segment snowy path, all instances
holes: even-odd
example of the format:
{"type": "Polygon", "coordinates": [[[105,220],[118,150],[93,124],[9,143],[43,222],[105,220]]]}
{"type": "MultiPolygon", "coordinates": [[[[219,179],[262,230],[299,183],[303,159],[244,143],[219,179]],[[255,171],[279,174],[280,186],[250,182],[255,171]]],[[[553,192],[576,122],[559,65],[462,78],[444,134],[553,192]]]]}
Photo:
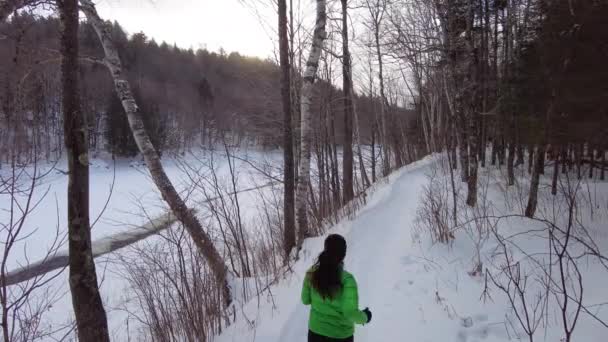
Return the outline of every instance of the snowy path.
{"type": "Polygon", "coordinates": [[[349,257],[347,264],[350,271],[355,274],[359,284],[361,307],[369,306],[375,315],[373,323],[363,329],[359,329],[357,339],[361,341],[373,341],[375,336],[384,336],[388,341],[403,335],[403,318],[412,316],[414,308],[408,299],[399,290],[403,280],[410,272],[401,261],[406,257],[407,251],[411,250],[411,237],[410,232],[415,214],[417,203],[414,198],[404,198],[403,194],[415,194],[420,192],[425,179],[422,170],[404,175],[390,190],[390,194],[382,199],[373,207],[362,213],[353,224],[351,231],[346,235],[349,245],[349,257]]]}
{"type": "MultiPolygon", "coordinates": [[[[454,292],[454,285],[444,282],[433,267],[438,267],[421,255],[412,238],[412,231],[422,188],[427,181],[426,175],[428,160],[399,172],[391,178],[389,184],[380,186],[354,220],[341,223],[331,231],[343,234],[349,243],[345,267],[356,276],[359,286],[361,308],[368,306],[374,313],[372,324],[357,327],[355,338],[357,342],[388,341],[453,341],[457,342],[492,341],[505,341],[507,337],[487,323],[488,317],[476,303],[460,305],[456,301],[448,304],[446,297],[454,292]],[[466,307],[467,315],[458,315],[453,306],[466,307]],[[464,328],[465,322],[474,324],[474,327],[464,328]]],[[[307,241],[303,259],[294,266],[295,273],[273,289],[271,305],[252,305],[243,307],[244,315],[253,323],[244,325],[239,321],[219,337],[218,341],[298,342],[306,340],[308,308],[299,303],[299,294],[302,276],[321,249],[323,237],[307,241]]],[[[479,284],[474,281],[468,288],[479,291],[479,284]]],[[[479,292],[475,292],[475,297],[479,299],[479,292]]]]}
{"type": "MultiPolygon", "coordinates": [[[[347,257],[345,263],[348,270],[355,275],[358,283],[361,308],[369,306],[373,313],[373,323],[365,327],[358,327],[356,335],[357,341],[379,341],[373,336],[383,336],[383,341],[403,335],[404,317],[409,317],[416,314],[415,309],[411,304],[410,296],[404,296],[400,291],[404,277],[410,273],[402,261],[407,259],[407,251],[411,249],[411,238],[410,233],[418,203],[415,197],[403,200],[413,194],[418,194],[426,179],[423,170],[417,170],[400,176],[393,186],[381,189],[389,193],[373,195],[370,202],[357,216],[355,220],[347,223],[343,232],[338,226],[336,231],[346,237],[348,245],[347,257]]],[[[280,338],[275,341],[304,341],[308,312],[308,308],[298,304],[280,333],[280,338]]],[[[315,251],[308,256],[314,258],[321,246],[314,246],[315,251]]],[[[293,294],[299,299],[297,283],[293,294]]],[[[313,261],[309,258],[304,264],[309,265],[313,261]]]]}
{"type": "MultiPolygon", "coordinates": [[[[381,184],[369,195],[367,205],[351,220],[342,221],[327,233],[341,233],[349,242],[345,267],[356,277],[359,287],[360,308],[370,307],[374,317],[370,324],[356,327],[355,342],[502,342],[528,339],[514,317],[506,296],[495,288],[490,287],[487,297],[483,296],[485,285],[483,277],[474,277],[467,274],[473,268],[475,249],[470,238],[465,232],[457,231],[452,245],[432,244],[427,235],[416,236],[416,215],[433,159],[429,157],[392,174],[386,184],[381,184]]],[[[300,293],[303,276],[323,247],[324,236],[306,240],[300,259],[293,267],[293,271],[262,295],[239,307],[239,319],[214,341],[216,342],[305,342],[307,333],[308,308],[300,303],[300,293]]],[[[584,318],[573,340],[584,342],[605,342],[605,328],[591,320],[584,318]]],[[[534,341],[552,342],[561,340],[562,328],[552,320],[545,328],[538,328],[534,341]]],[[[491,258],[497,245],[495,241],[488,241],[482,251],[486,259],[491,258]]],[[[595,293],[588,298],[589,303],[604,303],[606,296],[595,293]]],[[[591,282],[589,286],[602,293],[601,286],[591,282]]],[[[519,225],[515,227],[502,226],[501,229],[522,229],[519,225]]]]}

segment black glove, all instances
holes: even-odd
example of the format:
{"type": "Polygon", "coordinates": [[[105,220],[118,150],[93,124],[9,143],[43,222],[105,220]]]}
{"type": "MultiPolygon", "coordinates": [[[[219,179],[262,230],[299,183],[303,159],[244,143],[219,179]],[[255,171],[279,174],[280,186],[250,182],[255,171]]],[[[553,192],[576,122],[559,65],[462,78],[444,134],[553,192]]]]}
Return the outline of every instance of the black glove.
{"type": "Polygon", "coordinates": [[[372,312],[368,309],[370,308],[366,308],[362,311],[366,314],[367,318],[367,323],[369,323],[371,321],[372,317],[372,312]]]}

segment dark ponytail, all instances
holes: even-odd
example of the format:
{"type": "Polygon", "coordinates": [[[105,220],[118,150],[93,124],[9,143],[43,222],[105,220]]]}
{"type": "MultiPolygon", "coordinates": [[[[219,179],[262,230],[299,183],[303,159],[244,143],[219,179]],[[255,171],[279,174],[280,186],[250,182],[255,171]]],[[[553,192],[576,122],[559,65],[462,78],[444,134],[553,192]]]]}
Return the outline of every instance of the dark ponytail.
{"type": "Polygon", "coordinates": [[[333,233],[326,238],[323,252],[321,252],[313,269],[311,277],[311,283],[314,289],[324,298],[333,298],[342,288],[341,276],[343,265],[343,261],[346,254],[346,240],[341,236],[333,233]]]}

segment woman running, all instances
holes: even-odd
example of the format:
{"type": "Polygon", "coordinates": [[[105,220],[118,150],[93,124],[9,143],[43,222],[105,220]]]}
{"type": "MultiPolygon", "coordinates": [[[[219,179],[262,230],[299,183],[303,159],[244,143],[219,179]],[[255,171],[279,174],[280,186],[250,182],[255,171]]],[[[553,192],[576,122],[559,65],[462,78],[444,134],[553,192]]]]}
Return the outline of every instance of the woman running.
{"type": "Polygon", "coordinates": [[[306,305],[311,305],[309,324],[308,342],[354,342],[354,324],[365,324],[371,322],[372,314],[368,308],[362,311],[358,307],[358,291],[356,282],[353,275],[344,270],[343,261],[346,255],[346,241],[341,235],[333,234],[327,237],[324,244],[324,250],[320,254],[316,263],[306,274],[302,290],[302,302],[306,305]]]}

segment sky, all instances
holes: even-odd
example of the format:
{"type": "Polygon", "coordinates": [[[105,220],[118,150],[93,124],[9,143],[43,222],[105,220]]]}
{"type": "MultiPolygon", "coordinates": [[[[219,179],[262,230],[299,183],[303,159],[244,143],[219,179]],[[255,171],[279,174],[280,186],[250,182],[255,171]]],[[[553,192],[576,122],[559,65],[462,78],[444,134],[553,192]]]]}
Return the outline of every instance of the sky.
{"type": "Polygon", "coordinates": [[[217,52],[221,47],[228,53],[236,51],[243,55],[255,56],[263,58],[272,57],[274,46],[272,38],[276,18],[271,7],[258,4],[270,1],[262,0],[243,0],[250,5],[243,4],[240,0],[97,0],[98,13],[105,19],[118,21],[129,34],[144,32],[148,37],[153,38],[158,42],[166,41],[169,45],[176,44],[180,47],[197,49],[202,48],[217,52]],[[259,5],[253,6],[253,1],[259,5]]]}

